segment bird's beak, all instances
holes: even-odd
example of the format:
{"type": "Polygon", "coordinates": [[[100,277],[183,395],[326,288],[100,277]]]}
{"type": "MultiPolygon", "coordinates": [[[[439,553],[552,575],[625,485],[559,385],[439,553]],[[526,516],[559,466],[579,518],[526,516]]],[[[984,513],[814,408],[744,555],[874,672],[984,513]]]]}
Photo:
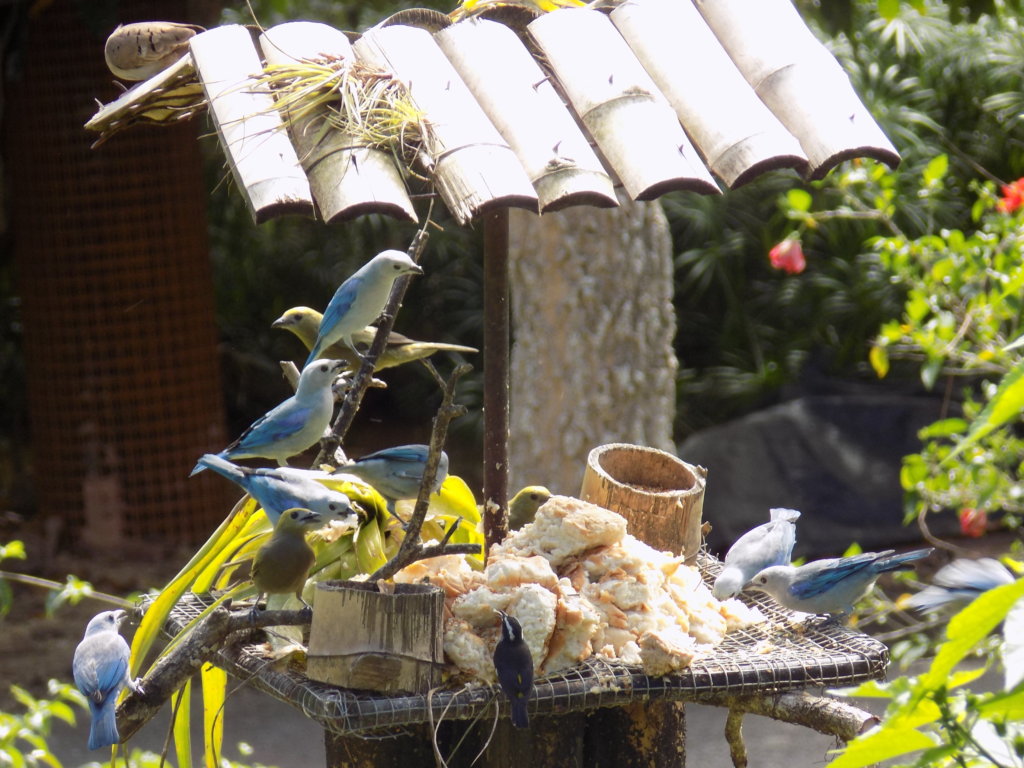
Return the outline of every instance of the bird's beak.
{"type": "Polygon", "coordinates": [[[272,328],[276,328],[285,327],[290,324],[290,319],[287,315],[283,315],[277,319],[272,323],[272,328]]]}
{"type": "Polygon", "coordinates": [[[319,522],[323,519],[319,513],[307,510],[300,518],[299,521],[300,523],[304,524],[312,522],[319,522]]]}
{"type": "Polygon", "coordinates": [[[411,270],[414,274],[423,274],[424,270],[419,265],[415,264],[414,264],[411,270]]]}
{"type": "Polygon", "coordinates": [[[127,619],[128,615],[126,611],[118,609],[120,610],[115,611],[115,622],[118,627],[127,619]]]}

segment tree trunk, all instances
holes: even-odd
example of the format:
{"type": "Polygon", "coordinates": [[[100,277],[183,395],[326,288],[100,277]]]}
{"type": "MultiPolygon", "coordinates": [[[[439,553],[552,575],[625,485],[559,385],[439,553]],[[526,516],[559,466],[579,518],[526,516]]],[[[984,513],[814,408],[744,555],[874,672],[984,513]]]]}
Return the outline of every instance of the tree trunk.
{"type": "Polygon", "coordinates": [[[673,274],[671,240],[664,213],[658,203],[634,203],[620,198],[621,208],[606,210],[580,207],[542,217],[512,210],[510,244],[512,320],[512,346],[510,453],[511,490],[530,484],[543,484],[555,493],[578,494],[589,449],[607,442],[629,442],[673,451],[672,432],[677,364],[672,345],[676,325],[672,301],[673,274]]]}

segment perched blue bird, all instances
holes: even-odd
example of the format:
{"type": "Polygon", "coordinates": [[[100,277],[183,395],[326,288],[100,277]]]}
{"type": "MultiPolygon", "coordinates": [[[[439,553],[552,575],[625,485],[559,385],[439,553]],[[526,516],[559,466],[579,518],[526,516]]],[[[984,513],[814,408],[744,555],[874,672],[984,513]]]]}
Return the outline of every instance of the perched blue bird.
{"type": "MultiPolygon", "coordinates": [[[[394,514],[395,501],[405,499],[417,499],[429,452],[429,446],[420,444],[412,444],[392,447],[372,453],[338,467],[337,472],[355,475],[373,487],[387,502],[389,511],[394,514]]],[[[431,488],[431,493],[436,492],[441,486],[448,474],[449,458],[443,450],[440,455],[436,477],[431,488]]]]}
{"type": "Polygon", "coordinates": [[[984,592],[1014,582],[1016,577],[1002,563],[993,558],[983,558],[975,559],[959,558],[950,562],[935,573],[931,584],[923,589],[908,600],[907,605],[925,613],[937,610],[948,604],[970,602],[984,592]]]}
{"type": "MultiPolygon", "coordinates": [[[[334,406],[332,384],[336,376],[345,366],[343,361],[321,360],[306,366],[300,375],[295,394],[255,421],[233,442],[217,455],[225,459],[235,459],[261,457],[275,459],[282,466],[287,466],[287,459],[309,448],[321,438],[330,422],[334,406]]],[[[200,461],[192,471],[193,475],[205,469],[200,461]]]]}
{"type": "Polygon", "coordinates": [[[423,270],[405,253],[397,250],[385,250],[375,256],[340,285],[325,310],[315,342],[306,361],[306,365],[318,358],[322,351],[339,340],[355,351],[352,337],[376,320],[386,305],[395,280],[405,274],[422,274],[423,270]]]}
{"type": "Polygon", "coordinates": [[[140,683],[131,679],[129,673],[130,648],[119,632],[119,626],[127,615],[122,609],[100,612],[89,621],[82,640],[76,648],[73,659],[73,676],[77,687],[87,699],[92,719],[87,747],[92,750],[115,744],[119,739],[116,722],[116,706],[119,693],[126,686],[136,693],[142,694],[140,683]]]}
{"type": "Polygon", "coordinates": [[[722,569],[713,586],[713,595],[721,601],[734,596],[760,571],[774,565],[789,565],[796,538],[795,521],[801,516],[797,510],[773,507],[770,511],[770,522],[762,524],[748,531],[735,541],[726,554],[722,569]]]}
{"type": "Polygon", "coordinates": [[[897,554],[894,550],[813,561],[802,566],[782,565],[772,566],[757,573],[747,586],[755,590],[768,593],[782,605],[791,610],[819,614],[843,614],[852,612],[853,604],[867,593],[881,573],[895,570],[931,554],[932,547],[897,554]]]}
{"type": "Polygon", "coordinates": [[[209,468],[239,485],[254,498],[264,510],[271,523],[275,525],[283,512],[295,508],[308,509],[327,518],[346,520],[354,525],[358,522],[357,514],[352,508],[348,496],[325,486],[317,478],[331,478],[327,473],[286,467],[272,468],[252,468],[238,466],[214,454],[206,454],[199,460],[199,464],[209,468]]]}
{"type": "Polygon", "coordinates": [[[495,648],[493,661],[499,683],[509,700],[512,726],[518,728],[528,728],[528,716],[527,705],[533,689],[534,664],[530,650],[523,638],[522,628],[518,619],[498,610],[501,621],[501,637],[495,648]]]}

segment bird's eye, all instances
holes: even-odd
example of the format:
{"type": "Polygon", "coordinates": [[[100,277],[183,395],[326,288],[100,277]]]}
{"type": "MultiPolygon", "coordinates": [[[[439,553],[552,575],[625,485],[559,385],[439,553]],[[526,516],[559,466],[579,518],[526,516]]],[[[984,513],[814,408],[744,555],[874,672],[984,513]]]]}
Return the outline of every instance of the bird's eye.
{"type": "Polygon", "coordinates": [[[323,364],[320,368],[321,372],[326,372],[329,370],[329,366],[325,364],[323,364]]]}
{"type": "Polygon", "coordinates": [[[396,271],[400,271],[401,267],[401,265],[396,263],[396,264],[393,265],[393,269],[396,271]]]}
{"type": "Polygon", "coordinates": [[[338,508],[338,506],[334,503],[329,503],[328,507],[331,512],[336,512],[338,508]]]}
{"type": "Polygon", "coordinates": [[[290,515],[293,520],[298,519],[299,515],[299,513],[297,510],[293,510],[290,515]]]}

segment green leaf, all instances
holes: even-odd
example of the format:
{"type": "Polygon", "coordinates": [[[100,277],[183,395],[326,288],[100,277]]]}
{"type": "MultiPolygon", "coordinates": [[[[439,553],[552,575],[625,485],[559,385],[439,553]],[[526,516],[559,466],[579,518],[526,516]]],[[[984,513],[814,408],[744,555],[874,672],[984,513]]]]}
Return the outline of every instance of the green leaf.
{"type": "Polygon", "coordinates": [[[1005,720],[1014,720],[1018,721],[1024,719],[1024,690],[1019,690],[1015,692],[1004,693],[995,695],[989,699],[978,704],[977,711],[981,717],[998,721],[1005,720]]]}
{"type": "Polygon", "coordinates": [[[887,21],[892,21],[898,16],[900,0],[877,0],[877,6],[879,15],[887,21]]]}
{"type": "Polygon", "coordinates": [[[876,344],[869,349],[869,361],[877,377],[880,379],[885,377],[889,371],[890,365],[888,351],[886,347],[882,345],[876,344]]]}
{"type": "Polygon", "coordinates": [[[965,432],[968,427],[967,421],[961,418],[946,418],[935,422],[919,430],[918,434],[919,440],[926,441],[930,439],[947,437],[965,432]]]}
{"type": "Polygon", "coordinates": [[[15,540],[6,544],[0,545],[0,560],[9,559],[26,559],[26,552],[23,541],[15,540]]]}
{"type": "Polygon", "coordinates": [[[923,181],[925,186],[933,186],[943,179],[947,174],[949,166],[948,156],[945,154],[941,154],[932,159],[927,165],[923,173],[923,181]]]}
{"type": "Polygon", "coordinates": [[[1024,333],[1023,335],[1018,336],[1015,340],[1004,347],[1002,349],[1003,352],[1009,352],[1024,346],[1024,333]]]}
{"type": "Polygon", "coordinates": [[[947,685],[949,677],[953,670],[1006,616],[1013,605],[1024,593],[1024,578],[1016,582],[987,591],[951,618],[946,631],[947,639],[940,647],[928,671],[920,679],[918,690],[919,697],[947,685]]]}
{"type": "Polygon", "coordinates": [[[944,364],[944,358],[940,357],[928,358],[930,359],[922,366],[920,374],[922,382],[927,390],[932,390],[935,384],[944,364]]]}
{"type": "Polygon", "coordinates": [[[838,757],[827,765],[831,768],[860,768],[902,755],[936,746],[936,742],[924,733],[912,728],[894,728],[882,727],[850,742],[838,757]]]}
{"type": "Polygon", "coordinates": [[[807,191],[797,188],[792,188],[786,194],[786,200],[789,206],[795,210],[806,213],[810,210],[813,200],[811,195],[807,191]]]}
{"type": "Polygon", "coordinates": [[[994,395],[972,424],[967,436],[958,443],[942,462],[947,465],[952,459],[990,433],[1014,419],[1018,418],[1024,410],[1024,360],[1021,360],[1008,372],[1003,376],[994,395]]]}

